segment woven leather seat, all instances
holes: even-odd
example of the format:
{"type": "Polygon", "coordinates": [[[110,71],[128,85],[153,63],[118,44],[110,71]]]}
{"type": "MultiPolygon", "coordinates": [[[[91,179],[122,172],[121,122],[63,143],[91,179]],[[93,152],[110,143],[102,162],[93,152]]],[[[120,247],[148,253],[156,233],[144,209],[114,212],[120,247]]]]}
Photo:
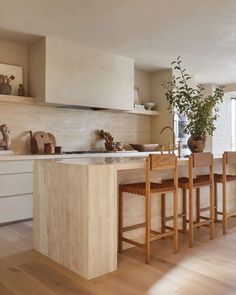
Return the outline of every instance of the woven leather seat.
{"type": "MultiPolygon", "coordinates": [[[[215,173],[214,176],[214,182],[221,183],[223,183],[223,175],[218,173],[215,173]]],[[[202,180],[203,181],[210,181],[210,177],[207,173],[207,175],[198,175],[197,178],[202,180]]],[[[227,183],[229,181],[235,181],[236,179],[236,175],[226,175],[226,179],[227,183]]]]}
{"type": "MultiPolygon", "coordinates": [[[[218,183],[223,183],[223,175],[221,174],[215,173],[214,176],[214,181],[218,183]]],[[[226,180],[227,182],[231,181],[235,181],[236,179],[236,175],[226,175],[226,180]]]]}
{"type": "MultiPolygon", "coordinates": [[[[142,183],[125,184],[120,186],[121,191],[132,194],[135,194],[145,196],[146,190],[145,189],[146,184],[144,182],[142,183]]],[[[171,192],[175,191],[174,180],[173,183],[167,183],[169,184],[161,183],[157,183],[151,182],[150,187],[151,185],[150,192],[152,194],[153,194],[165,192],[171,192]]]]}
{"type": "MultiPolygon", "coordinates": [[[[193,188],[199,187],[206,186],[210,185],[210,179],[209,175],[202,175],[193,179],[193,188]]],[[[189,178],[187,177],[180,177],[182,178],[178,178],[178,186],[179,188],[183,188],[188,189],[189,187],[189,178]]],[[[174,180],[172,179],[164,179],[166,180],[162,180],[162,183],[168,185],[166,184],[170,185],[174,183],[174,180]]]]}
{"type": "MultiPolygon", "coordinates": [[[[193,179],[193,188],[196,188],[210,185],[211,184],[209,175],[208,177],[197,177],[193,179]]],[[[179,178],[179,186],[180,188],[184,188],[189,189],[189,179],[186,177],[181,177],[183,178],[179,178]]]]}

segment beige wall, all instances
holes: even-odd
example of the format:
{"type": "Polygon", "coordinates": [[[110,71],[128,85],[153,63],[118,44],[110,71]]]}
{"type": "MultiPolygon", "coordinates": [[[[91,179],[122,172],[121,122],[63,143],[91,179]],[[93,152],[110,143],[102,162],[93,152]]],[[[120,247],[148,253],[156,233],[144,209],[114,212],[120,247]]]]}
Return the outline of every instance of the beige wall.
{"type": "Polygon", "coordinates": [[[26,90],[27,92],[27,82],[28,62],[28,50],[27,46],[22,44],[11,42],[0,40],[0,63],[4,63],[9,64],[18,65],[23,67],[23,82],[26,90]]]}
{"type": "Polygon", "coordinates": [[[103,129],[111,132],[114,137],[115,141],[121,141],[125,143],[145,143],[150,142],[150,117],[138,115],[95,111],[85,110],[53,108],[19,104],[7,103],[0,102],[1,119],[0,123],[4,123],[8,124],[11,130],[12,147],[16,153],[29,153],[28,142],[29,136],[27,130],[38,131],[44,131],[53,133],[56,136],[58,145],[63,146],[64,150],[76,150],[103,149],[104,145],[104,141],[99,139],[96,130],[103,129]]]}
{"type": "Polygon", "coordinates": [[[219,110],[218,114],[219,116],[215,124],[216,129],[212,138],[212,152],[215,153],[222,153],[225,151],[230,151],[232,148],[232,139],[231,118],[231,97],[232,97],[230,93],[226,93],[224,96],[223,101],[224,102],[219,105],[219,110]]]}
{"type": "Polygon", "coordinates": [[[153,101],[151,100],[150,87],[150,82],[151,74],[140,70],[135,70],[134,73],[134,87],[139,89],[139,96],[142,104],[143,103],[153,101]]]}
{"type": "MultiPolygon", "coordinates": [[[[154,143],[160,143],[160,133],[162,128],[166,126],[170,126],[173,127],[173,115],[169,113],[170,112],[166,109],[168,108],[168,103],[165,95],[166,91],[161,84],[165,81],[171,81],[172,74],[172,70],[170,69],[166,69],[168,70],[162,70],[152,74],[151,77],[150,91],[152,98],[153,96],[153,101],[157,103],[157,109],[159,112],[159,116],[155,117],[152,118],[151,123],[151,141],[154,143]]],[[[163,145],[164,144],[166,145],[168,141],[172,139],[172,135],[170,133],[166,133],[164,137],[163,145]]]]}
{"type": "MultiPolygon", "coordinates": [[[[206,89],[203,91],[204,97],[210,96],[208,95],[212,95],[213,92],[215,88],[216,87],[212,84],[202,84],[202,86],[206,89]]],[[[205,152],[212,152],[213,150],[213,137],[209,135],[207,135],[206,141],[206,145],[205,152]]]]}

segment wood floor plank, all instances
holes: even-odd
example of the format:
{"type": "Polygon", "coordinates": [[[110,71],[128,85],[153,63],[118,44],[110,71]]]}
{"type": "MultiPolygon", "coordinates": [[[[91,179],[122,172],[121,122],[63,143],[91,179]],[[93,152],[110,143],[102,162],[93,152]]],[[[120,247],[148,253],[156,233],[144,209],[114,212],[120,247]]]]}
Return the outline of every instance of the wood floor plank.
{"type": "Polygon", "coordinates": [[[107,275],[88,281],[53,261],[42,255],[32,249],[32,229],[29,222],[0,228],[0,295],[107,295],[139,295],[143,294],[154,295],[231,295],[236,295],[236,257],[235,253],[236,231],[236,221],[227,236],[221,235],[221,225],[217,226],[217,234],[218,238],[213,241],[209,240],[209,231],[206,227],[196,231],[193,250],[188,248],[187,236],[180,235],[180,250],[178,254],[173,254],[171,240],[167,239],[152,244],[152,263],[147,266],[144,262],[143,250],[136,248],[129,249],[118,255],[118,270],[107,275]]]}
{"type": "Polygon", "coordinates": [[[70,279],[67,277],[60,274],[60,272],[56,271],[48,266],[40,262],[36,261],[34,261],[34,262],[21,265],[20,268],[40,282],[46,287],[50,290],[51,290],[56,293],[54,294],[62,295],[66,294],[71,295],[83,294],[84,295],[95,295],[95,293],[90,291],[86,288],[85,287],[75,283],[72,279],[70,279]]]}
{"type": "Polygon", "coordinates": [[[3,284],[0,282],[0,294],[3,295],[14,295],[14,293],[3,284]]]}
{"type": "Polygon", "coordinates": [[[43,295],[41,294],[48,295],[57,295],[38,281],[24,272],[19,268],[12,267],[6,268],[4,268],[0,267],[0,281],[2,285],[3,285],[14,294],[25,295],[43,295]]]}

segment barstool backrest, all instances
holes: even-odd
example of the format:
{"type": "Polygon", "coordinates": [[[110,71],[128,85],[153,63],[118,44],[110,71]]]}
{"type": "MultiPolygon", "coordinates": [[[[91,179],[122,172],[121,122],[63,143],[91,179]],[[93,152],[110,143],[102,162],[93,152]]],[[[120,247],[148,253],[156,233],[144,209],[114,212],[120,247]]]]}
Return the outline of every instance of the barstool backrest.
{"type": "Polygon", "coordinates": [[[213,157],[211,153],[206,152],[204,153],[193,153],[189,156],[192,157],[192,164],[193,168],[202,167],[210,167],[212,165],[213,161],[213,157]]]}
{"type": "Polygon", "coordinates": [[[173,154],[152,154],[147,157],[146,162],[146,197],[150,198],[150,181],[151,171],[156,170],[154,171],[167,170],[172,170],[174,182],[175,190],[177,194],[178,186],[178,164],[177,157],[173,154]]]}
{"type": "Polygon", "coordinates": [[[236,164],[236,152],[224,152],[225,157],[226,161],[226,164],[236,164]]]}
{"type": "Polygon", "coordinates": [[[176,169],[177,167],[177,157],[173,154],[163,154],[157,155],[153,154],[149,156],[150,158],[150,170],[161,170],[176,169]]]}
{"type": "Polygon", "coordinates": [[[211,184],[211,188],[212,187],[213,181],[213,157],[212,153],[205,152],[207,153],[193,153],[190,155],[189,162],[189,194],[192,194],[193,186],[193,169],[196,168],[202,167],[209,168],[209,176],[211,184]]]}

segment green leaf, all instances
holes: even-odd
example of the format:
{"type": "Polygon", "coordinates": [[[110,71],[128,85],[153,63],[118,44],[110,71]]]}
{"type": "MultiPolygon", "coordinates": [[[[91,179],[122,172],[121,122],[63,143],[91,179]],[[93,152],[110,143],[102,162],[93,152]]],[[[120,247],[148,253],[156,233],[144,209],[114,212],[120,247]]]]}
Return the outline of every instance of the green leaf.
{"type": "Polygon", "coordinates": [[[173,69],[179,71],[179,76],[175,77],[173,74],[172,81],[163,82],[162,84],[166,91],[166,97],[169,104],[168,110],[179,115],[185,116],[187,120],[184,124],[183,129],[186,134],[205,135],[212,135],[216,128],[215,128],[214,124],[218,117],[218,110],[219,112],[218,104],[223,101],[224,91],[223,93],[222,87],[217,87],[211,96],[204,97],[203,91],[205,90],[202,85],[198,85],[194,88],[189,85],[188,81],[193,78],[185,72],[186,70],[182,68],[181,64],[182,62],[180,56],[170,64],[173,65],[173,69]]]}

